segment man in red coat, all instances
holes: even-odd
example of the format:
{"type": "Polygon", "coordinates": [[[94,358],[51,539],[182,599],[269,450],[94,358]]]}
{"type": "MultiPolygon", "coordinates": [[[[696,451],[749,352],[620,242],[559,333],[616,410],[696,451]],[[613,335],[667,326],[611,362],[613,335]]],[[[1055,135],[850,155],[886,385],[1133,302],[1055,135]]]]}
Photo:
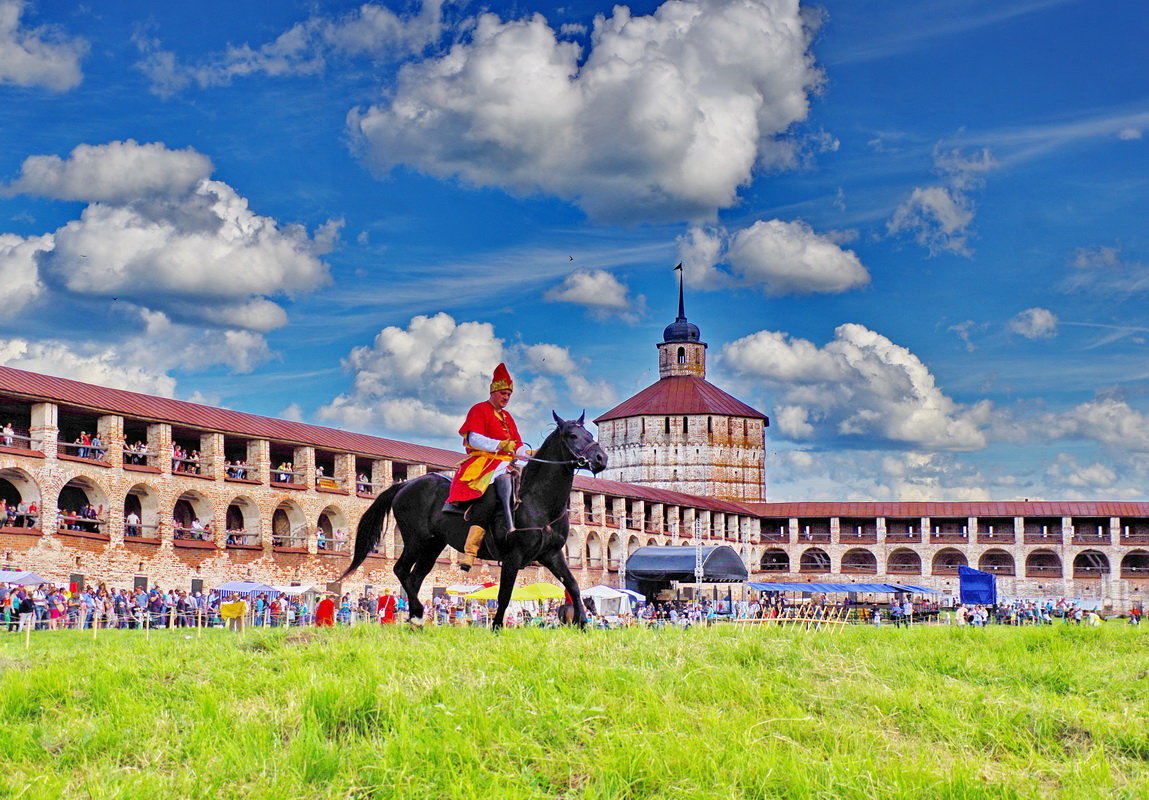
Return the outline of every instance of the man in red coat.
{"type": "Polygon", "coordinates": [[[316,626],[325,627],[334,627],[335,603],[332,595],[328,592],[318,604],[315,615],[315,622],[316,626]]]}
{"type": "Polygon", "coordinates": [[[377,613],[381,624],[391,624],[396,621],[397,599],[391,593],[391,589],[384,589],[383,594],[378,597],[377,604],[377,613]]]}
{"type": "MultiPolygon", "coordinates": [[[[517,457],[527,457],[533,453],[524,445],[514,420],[506,408],[513,392],[513,382],[505,365],[500,363],[495,370],[489,389],[490,397],[472,407],[459,431],[468,457],[459,466],[454,476],[447,503],[443,510],[447,513],[462,513],[460,504],[477,499],[493,484],[501,501],[509,530],[514,530],[514,520],[511,506],[513,490],[510,477],[506,473],[517,457]]],[[[486,531],[482,526],[472,525],[469,530],[462,558],[459,565],[462,570],[470,571],[486,531]]]]}

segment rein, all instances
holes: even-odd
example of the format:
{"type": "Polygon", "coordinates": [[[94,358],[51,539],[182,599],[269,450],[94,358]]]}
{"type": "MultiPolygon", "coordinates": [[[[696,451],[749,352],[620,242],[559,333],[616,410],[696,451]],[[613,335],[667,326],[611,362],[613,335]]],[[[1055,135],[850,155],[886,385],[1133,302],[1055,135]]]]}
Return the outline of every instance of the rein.
{"type": "Polygon", "coordinates": [[[559,516],[542,526],[515,527],[513,532],[537,530],[541,532],[545,532],[553,530],[553,525],[569,515],[570,511],[569,507],[560,512],[559,516]]]}
{"type": "Polygon", "coordinates": [[[590,469],[590,462],[585,454],[585,450],[595,443],[593,439],[587,445],[582,452],[575,452],[568,442],[564,441],[563,444],[566,448],[573,458],[568,460],[551,460],[539,458],[535,456],[527,456],[523,460],[552,465],[574,465],[576,469],[590,469]]]}

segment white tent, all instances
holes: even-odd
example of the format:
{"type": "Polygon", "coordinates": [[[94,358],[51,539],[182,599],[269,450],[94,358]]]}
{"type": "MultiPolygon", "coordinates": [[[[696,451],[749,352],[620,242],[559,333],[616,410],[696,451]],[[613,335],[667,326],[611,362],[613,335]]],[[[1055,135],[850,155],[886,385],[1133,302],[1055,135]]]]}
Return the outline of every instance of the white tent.
{"type": "Polygon", "coordinates": [[[286,586],[272,585],[272,589],[284,595],[293,596],[303,595],[309,593],[317,593],[316,588],[309,586],[286,586]]]}
{"type": "Polygon", "coordinates": [[[48,583],[48,581],[34,572],[26,571],[22,571],[0,570],[0,584],[31,585],[37,585],[43,583],[48,583]]]}
{"type": "Polygon", "coordinates": [[[581,591],[581,596],[595,599],[595,605],[599,612],[605,616],[615,616],[631,612],[636,602],[636,593],[603,585],[598,585],[581,591]]]}

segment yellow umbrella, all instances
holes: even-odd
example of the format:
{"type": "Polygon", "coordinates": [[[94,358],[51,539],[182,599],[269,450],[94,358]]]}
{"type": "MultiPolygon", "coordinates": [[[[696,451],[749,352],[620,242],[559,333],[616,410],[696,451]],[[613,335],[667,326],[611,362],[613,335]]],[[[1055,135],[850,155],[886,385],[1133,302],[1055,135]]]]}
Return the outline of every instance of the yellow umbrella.
{"type": "Polygon", "coordinates": [[[527,599],[538,600],[557,599],[561,599],[565,597],[565,589],[545,582],[540,582],[523,587],[523,591],[527,599]]]}
{"type": "MultiPolygon", "coordinates": [[[[522,601],[563,598],[565,594],[562,588],[546,583],[537,583],[526,586],[516,586],[512,592],[511,600],[522,601]]],[[[497,599],[499,587],[495,585],[477,591],[464,596],[468,599],[497,599]]]]}

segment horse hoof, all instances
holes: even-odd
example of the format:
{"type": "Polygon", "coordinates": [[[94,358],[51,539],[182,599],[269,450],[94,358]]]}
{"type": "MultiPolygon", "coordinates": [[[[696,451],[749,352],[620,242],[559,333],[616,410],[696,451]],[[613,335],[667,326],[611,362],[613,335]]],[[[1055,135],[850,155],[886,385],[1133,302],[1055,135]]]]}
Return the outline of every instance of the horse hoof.
{"type": "Polygon", "coordinates": [[[409,619],[409,624],[412,630],[420,630],[424,628],[425,622],[424,618],[420,617],[414,617],[409,619]]]}

